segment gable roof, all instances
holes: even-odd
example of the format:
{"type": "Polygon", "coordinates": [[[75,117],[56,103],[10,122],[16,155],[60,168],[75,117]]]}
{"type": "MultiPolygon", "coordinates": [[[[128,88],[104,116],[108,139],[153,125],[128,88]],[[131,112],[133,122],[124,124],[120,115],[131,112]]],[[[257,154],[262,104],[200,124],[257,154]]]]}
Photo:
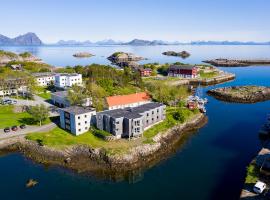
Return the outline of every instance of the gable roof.
{"type": "Polygon", "coordinates": [[[136,93],[128,95],[122,95],[106,97],[106,100],[109,107],[114,106],[120,105],[124,105],[133,103],[149,101],[151,99],[149,95],[145,92],[139,92],[141,93],[136,93]]]}

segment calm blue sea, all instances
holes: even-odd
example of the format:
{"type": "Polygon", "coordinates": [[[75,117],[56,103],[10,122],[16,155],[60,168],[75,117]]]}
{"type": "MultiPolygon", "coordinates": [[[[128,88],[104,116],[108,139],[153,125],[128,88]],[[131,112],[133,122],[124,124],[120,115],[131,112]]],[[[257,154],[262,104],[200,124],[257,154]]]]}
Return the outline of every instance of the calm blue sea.
{"type": "MultiPolygon", "coordinates": [[[[240,191],[244,181],[247,165],[257,153],[261,147],[261,143],[257,136],[261,125],[265,122],[266,116],[270,111],[270,101],[256,104],[237,104],[220,102],[211,97],[208,97],[207,113],[209,120],[207,125],[188,138],[183,147],[170,157],[152,168],[141,173],[140,179],[134,182],[128,181],[114,182],[78,175],[56,167],[46,167],[42,165],[35,164],[18,154],[3,155],[0,159],[0,199],[19,199],[23,200],[36,199],[42,200],[63,199],[108,199],[127,200],[150,199],[161,200],[165,199],[202,200],[235,200],[239,198],[240,191]],[[35,188],[25,189],[25,181],[30,178],[38,179],[39,183],[35,188]]],[[[97,47],[0,47],[2,49],[18,52],[30,51],[48,63],[57,66],[75,65],[79,64],[84,65],[93,63],[110,64],[105,58],[115,51],[132,52],[150,59],[143,62],[158,62],[162,63],[179,61],[189,63],[198,63],[206,59],[223,57],[234,58],[270,58],[270,46],[161,46],[147,47],[115,46],[97,47]],[[162,52],[168,50],[180,51],[185,50],[190,52],[191,56],[185,60],[161,55],[162,52]],[[91,58],[79,59],[73,58],[71,54],[82,51],[89,51],[97,56],[91,58]]],[[[239,85],[248,85],[252,84],[270,86],[270,66],[254,66],[245,68],[223,68],[238,75],[235,81],[204,88],[204,96],[207,90],[218,86],[239,85]]]]}

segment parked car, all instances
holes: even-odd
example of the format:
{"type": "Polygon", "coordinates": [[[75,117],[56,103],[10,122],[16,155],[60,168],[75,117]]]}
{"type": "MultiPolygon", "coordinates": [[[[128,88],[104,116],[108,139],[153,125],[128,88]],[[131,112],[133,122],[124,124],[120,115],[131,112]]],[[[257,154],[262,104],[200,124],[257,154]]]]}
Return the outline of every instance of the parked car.
{"type": "Polygon", "coordinates": [[[27,125],[24,124],[20,125],[21,130],[22,129],[25,129],[27,127],[25,126],[27,125]]]}
{"type": "Polygon", "coordinates": [[[257,181],[253,188],[253,191],[258,194],[262,194],[266,188],[266,184],[260,181],[257,181]]]}
{"type": "Polygon", "coordinates": [[[4,131],[5,133],[10,132],[10,128],[9,127],[5,127],[7,128],[4,128],[4,131]]]}
{"type": "Polygon", "coordinates": [[[11,129],[13,131],[17,131],[18,129],[18,127],[16,126],[12,126],[11,129]]]}

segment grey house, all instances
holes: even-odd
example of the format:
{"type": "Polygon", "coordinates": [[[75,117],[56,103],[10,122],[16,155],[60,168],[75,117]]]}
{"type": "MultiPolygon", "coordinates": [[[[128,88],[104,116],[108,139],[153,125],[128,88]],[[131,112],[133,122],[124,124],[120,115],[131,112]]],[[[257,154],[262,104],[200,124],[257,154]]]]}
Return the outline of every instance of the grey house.
{"type": "Polygon", "coordinates": [[[105,111],[97,113],[96,119],[97,127],[98,129],[103,130],[109,132],[118,138],[125,137],[136,137],[141,136],[144,131],[149,127],[165,119],[165,105],[160,103],[149,103],[137,107],[131,108],[118,109],[105,111]]]}

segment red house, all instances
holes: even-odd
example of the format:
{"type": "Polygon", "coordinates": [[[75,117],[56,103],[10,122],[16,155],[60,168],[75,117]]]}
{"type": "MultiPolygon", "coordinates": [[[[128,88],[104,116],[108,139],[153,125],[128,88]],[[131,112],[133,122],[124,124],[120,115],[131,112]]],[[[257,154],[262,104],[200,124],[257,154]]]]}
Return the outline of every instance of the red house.
{"type": "Polygon", "coordinates": [[[196,66],[188,65],[173,65],[169,67],[168,72],[168,76],[176,77],[187,78],[194,78],[198,77],[198,71],[196,66]]]}
{"type": "Polygon", "coordinates": [[[146,77],[151,76],[152,72],[152,69],[150,68],[139,68],[138,70],[140,74],[142,77],[146,77]]]}

